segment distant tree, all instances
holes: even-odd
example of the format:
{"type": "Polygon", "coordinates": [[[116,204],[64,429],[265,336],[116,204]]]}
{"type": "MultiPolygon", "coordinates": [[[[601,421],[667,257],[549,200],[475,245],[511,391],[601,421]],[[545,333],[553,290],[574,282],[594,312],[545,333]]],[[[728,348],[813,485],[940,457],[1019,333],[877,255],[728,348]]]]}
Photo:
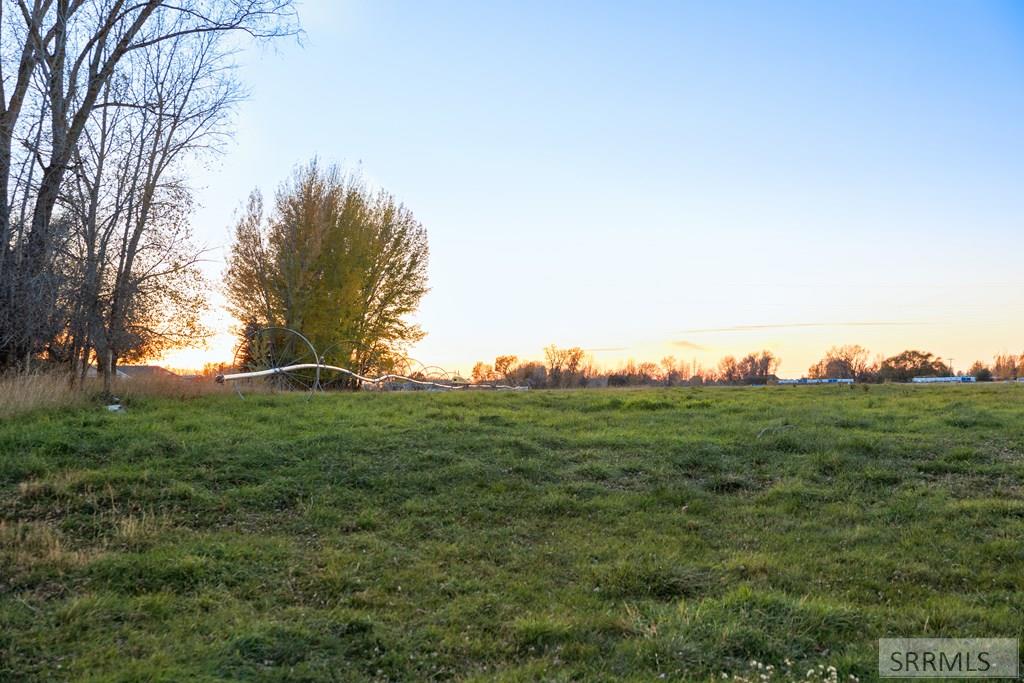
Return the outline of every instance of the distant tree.
{"type": "Polygon", "coordinates": [[[968,374],[975,377],[980,382],[989,382],[993,380],[993,374],[991,369],[981,361],[977,361],[968,369],[968,374]]]}
{"type": "Polygon", "coordinates": [[[617,370],[613,371],[608,374],[607,383],[609,387],[624,387],[630,385],[636,373],[636,363],[630,358],[622,367],[617,370]]]}
{"type": "Polygon", "coordinates": [[[230,363],[220,362],[211,362],[209,363],[205,363],[202,369],[199,373],[199,376],[206,379],[212,379],[222,374],[229,373],[232,369],[230,363]]]}
{"type": "Polygon", "coordinates": [[[608,375],[608,386],[639,386],[655,384],[661,381],[661,371],[657,364],[650,362],[637,363],[634,359],[628,359],[619,369],[608,375]]]}
{"type": "Polygon", "coordinates": [[[514,368],[519,359],[514,355],[503,355],[496,357],[494,365],[494,370],[497,375],[507,381],[511,381],[514,368]]]}
{"type": "Polygon", "coordinates": [[[684,372],[679,369],[677,362],[674,356],[669,355],[662,358],[660,364],[662,371],[663,382],[668,386],[672,386],[681,382],[685,376],[684,372]]]}
{"type": "Polygon", "coordinates": [[[578,369],[578,376],[577,380],[580,386],[591,386],[596,380],[596,386],[606,386],[602,372],[598,367],[590,354],[585,354],[578,369]]]}
{"type": "Polygon", "coordinates": [[[879,368],[878,374],[881,381],[908,382],[914,377],[947,376],[951,374],[950,368],[931,353],[914,350],[907,350],[897,355],[884,359],[879,368]]]}
{"type": "Polygon", "coordinates": [[[566,360],[564,351],[553,344],[544,349],[548,380],[555,386],[560,386],[566,360]]]}
{"type": "Polygon", "coordinates": [[[523,386],[528,386],[532,388],[542,388],[546,386],[548,381],[546,368],[543,363],[535,362],[526,362],[516,366],[511,374],[511,378],[516,385],[523,386]]]}
{"type": "Polygon", "coordinates": [[[637,367],[637,372],[639,379],[639,383],[645,385],[662,383],[664,376],[658,364],[649,361],[640,363],[637,367]]]}
{"type": "Polygon", "coordinates": [[[566,350],[565,363],[565,372],[574,378],[579,376],[585,364],[586,356],[585,352],[580,347],[573,347],[566,350]]]}
{"type": "Polygon", "coordinates": [[[494,369],[491,365],[481,362],[477,362],[473,367],[471,374],[472,381],[478,383],[491,382],[498,378],[494,369]]]}
{"type": "Polygon", "coordinates": [[[750,353],[738,362],[737,369],[741,382],[745,384],[765,384],[775,378],[775,373],[779,364],[779,359],[775,357],[773,353],[767,350],[756,353],[750,353]]]}
{"type": "Polygon", "coordinates": [[[586,353],[580,347],[574,347],[562,349],[553,344],[545,348],[545,356],[547,367],[547,375],[549,384],[554,387],[566,387],[578,385],[585,383],[585,378],[581,372],[584,366],[586,353]]]}
{"type": "Polygon", "coordinates": [[[858,345],[834,346],[827,352],[823,359],[809,369],[808,373],[811,378],[820,379],[853,379],[859,381],[870,381],[877,372],[877,366],[869,362],[869,351],[858,345]]]}
{"type": "Polygon", "coordinates": [[[738,384],[742,377],[739,365],[735,357],[730,355],[721,359],[718,365],[716,376],[717,381],[726,384],[738,384]]]}
{"type": "Polygon", "coordinates": [[[998,381],[1002,381],[1013,380],[1022,375],[1022,363],[1020,358],[1010,354],[1001,354],[996,356],[991,369],[993,378],[998,381]]]}

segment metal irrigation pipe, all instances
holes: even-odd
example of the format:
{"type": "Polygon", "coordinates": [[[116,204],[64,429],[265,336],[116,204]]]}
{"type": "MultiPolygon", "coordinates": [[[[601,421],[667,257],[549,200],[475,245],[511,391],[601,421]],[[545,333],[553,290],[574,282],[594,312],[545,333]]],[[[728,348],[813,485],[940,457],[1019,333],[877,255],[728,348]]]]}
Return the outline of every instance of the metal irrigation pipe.
{"type": "Polygon", "coordinates": [[[446,389],[460,389],[469,385],[449,385],[426,381],[422,381],[396,374],[387,374],[376,378],[366,377],[345,368],[323,364],[297,364],[288,366],[259,371],[218,375],[215,380],[220,383],[242,379],[250,379],[269,376],[301,370],[316,369],[319,377],[319,370],[324,369],[343,373],[361,381],[373,384],[378,384],[393,379],[398,379],[425,386],[434,386],[446,389]]]}
{"type": "Polygon", "coordinates": [[[318,378],[320,369],[330,370],[348,375],[358,380],[372,384],[379,384],[391,380],[403,380],[407,382],[423,386],[431,386],[443,389],[454,390],[478,387],[484,388],[518,390],[522,388],[509,385],[461,383],[446,384],[430,381],[422,381],[401,375],[390,373],[374,378],[363,376],[345,368],[323,364],[304,363],[259,371],[224,374],[219,375],[214,379],[218,383],[223,383],[231,381],[264,377],[301,370],[316,369],[318,378]]]}
{"type": "MultiPolygon", "coordinates": [[[[251,344],[255,338],[269,331],[273,330],[285,332],[293,334],[302,340],[309,348],[316,365],[309,364],[309,367],[315,367],[316,371],[312,390],[314,393],[320,384],[320,366],[323,362],[323,358],[318,353],[311,341],[303,334],[290,328],[282,326],[266,326],[255,330],[252,335],[247,336],[246,341],[251,344]]],[[[233,361],[234,366],[238,367],[238,356],[243,347],[244,341],[236,349],[233,361]]],[[[273,348],[274,340],[269,338],[268,342],[273,348]]],[[[216,379],[220,383],[220,374],[216,379]]],[[[241,398],[241,392],[239,391],[239,395],[241,398]]]]}
{"type": "MultiPolygon", "coordinates": [[[[217,375],[215,381],[221,384],[230,381],[266,377],[300,370],[315,369],[315,377],[312,392],[322,388],[320,383],[321,369],[330,370],[347,375],[362,382],[377,385],[390,380],[403,380],[413,384],[451,390],[477,388],[520,390],[529,387],[522,387],[507,385],[461,382],[451,379],[451,375],[444,369],[437,366],[426,366],[420,361],[404,356],[403,360],[407,371],[410,371],[409,359],[420,365],[422,373],[428,377],[431,370],[439,370],[448,384],[427,380],[420,380],[400,374],[390,373],[374,378],[364,376],[346,368],[328,365],[324,362],[326,354],[320,355],[313,344],[307,337],[293,329],[281,326],[268,326],[259,329],[253,336],[274,330],[290,333],[301,339],[309,348],[316,363],[299,363],[256,371],[230,373],[217,375]]],[[[356,340],[343,340],[328,347],[327,351],[346,343],[364,346],[356,340]]],[[[235,354],[235,364],[237,365],[238,350],[235,354]]],[[[273,344],[272,338],[268,343],[273,344]]]]}

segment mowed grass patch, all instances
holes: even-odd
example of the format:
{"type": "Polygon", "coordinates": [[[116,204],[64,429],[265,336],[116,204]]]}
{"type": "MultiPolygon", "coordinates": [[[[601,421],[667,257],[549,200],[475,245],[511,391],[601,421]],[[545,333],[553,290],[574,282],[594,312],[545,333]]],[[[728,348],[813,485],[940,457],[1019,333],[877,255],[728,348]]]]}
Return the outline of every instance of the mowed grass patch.
{"type": "Polygon", "coordinates": [[[1024,636],[1024,387],[1002,386],[719,389],[709,388],[460,394],[456,393],[208,396],[188,400],[136,397],[122,415],[87,407],[37,412],[0,422],[0,680],[653,680],[706,680],[751,673],[751,660],[774,666],[775,678],[823,677],[833,665],[842,677],[875,678],[877,638],[887,636],[1024,636]]]}

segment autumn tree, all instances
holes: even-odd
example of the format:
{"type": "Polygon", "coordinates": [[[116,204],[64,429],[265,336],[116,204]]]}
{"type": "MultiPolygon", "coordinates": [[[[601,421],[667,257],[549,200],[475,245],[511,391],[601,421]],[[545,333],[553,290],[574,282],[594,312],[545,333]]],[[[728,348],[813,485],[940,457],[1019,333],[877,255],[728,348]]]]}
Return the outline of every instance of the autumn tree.
{"type": "Polygon", "coordinates": [[[426,291],[428,249],[426,231],[409,210],[384,191],[370,191],[358,177],[342,173],[337,167],[323,168],[315,161],[296,170],[291,179],[280,186],[271,212],[266,212],[259,194],[254,192],[236,226],[225,277],[225,289],[232,312],[241,320],[292,328],[308,336],[331,364],[346,366],[361,373],[392,370],[409,345],[424,337],[421,328],[409,320],[426,291]]]}
{"type": "Polygon", "coordinates": [[[471,378],[474,383],[480,383],[491,382],[497,379],[497,375],[493,366],[483,362],[478,362],[472,367],[471,378]]]}
{"type": "Polygon", "coordinates": [[[497,375],[507,381],[511,381],[513,372],[518,360],[517,356],[513,355],[502,355],[495,358],[494,370],[497,375]]]}

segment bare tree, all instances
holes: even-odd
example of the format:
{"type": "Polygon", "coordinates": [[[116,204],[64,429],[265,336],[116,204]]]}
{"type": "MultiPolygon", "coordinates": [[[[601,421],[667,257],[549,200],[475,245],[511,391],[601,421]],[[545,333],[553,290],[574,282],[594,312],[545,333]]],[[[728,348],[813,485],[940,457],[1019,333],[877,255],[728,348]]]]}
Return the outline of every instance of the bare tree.
{"type": "MultiPolygon", "coordinates": [[[[53,318],[55,299],[50,281],[65,235],[60,234],[68,222],[55,220],[69,174],[77,172],[83,137],[92,122],[108,108],[138,108],[139,101],[111,99],[111,86],[121,79],[136,82],[135,69],[153,68],[153,74],[165,73],[157,56],[164,53],[163,44],[175,44],[177,54],[205,55],[221,36],[237,30],[262,39],[297,32],[293,0],[141,0],[133,3],[117,0],[0,0],[0,152],[0,307],[8,313],[0,323],[0,365],[9,365],[20,356],[31,354],[50,331],[39,331],[33,321],[53,318]],[[19,216],[12,210],[19,198],[23,208],[19,216]],[[19,142],[21,159],[15,159],[15,142],[19,142]],[[14,168],[24,169],[12,179],[14,168]]],[[[138,205],[128,207],[137,219],[148,201],[142,191],[138,205]]],[[[146,174],[163,173],[157,160],[147,163],[146,174]]],[[[181,137],[164,135],[160,139],[167,145],[181,137]]]]}
{"type": "Polygon", "coordinates": [[[582,372],[586,362],[586,354],[581,347],[560,348],[553,344],[544,349],[547,366],[547,375],[549,383],[553,386],[563,388],[585,383],[585,377],[582,372]]]}
{"type": "Polygon", "coordinates": [[[859,381],[867,381],[873,378],[878,369],[877,365],[869,362],[869,351],[858,345],[847,345],[843,346],[833,347],[825,354],[824,358],[810,368],[808,373],[811,378],[824,379],[853,379],[859,381]]]}
{"type": "Polygon", "coordinates": [[[735,357],[730,355],[721,359],[718,365],[717,372],[717,380],[727,384],[738,383],[742,377],[741,371],[735,357]]]}
{"type": "Polygon", "coordinates": [[[744,384],[764,384],[773,379],[780,361],[771,351],[765,350],[758,353],[751,353],[740,360],[737,367],[740,379],[744,384]]]}

